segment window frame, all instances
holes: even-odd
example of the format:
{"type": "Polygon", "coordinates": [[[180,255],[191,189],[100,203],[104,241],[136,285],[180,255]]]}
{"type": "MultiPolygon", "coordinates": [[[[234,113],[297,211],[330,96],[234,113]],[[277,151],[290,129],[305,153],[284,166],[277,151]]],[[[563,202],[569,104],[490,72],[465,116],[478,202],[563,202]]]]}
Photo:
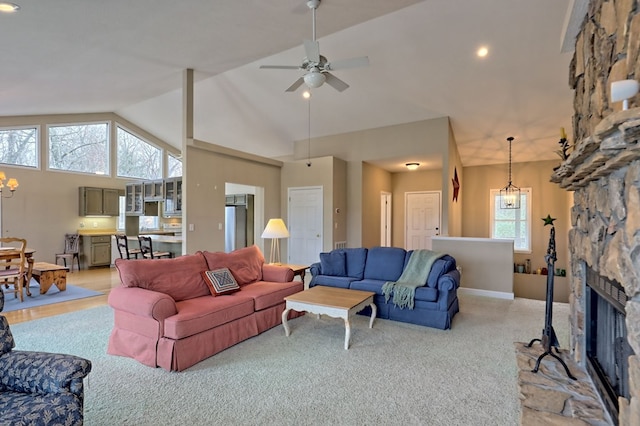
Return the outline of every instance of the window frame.
{"type": "MultiPolygon", "coordinates": [[[[524,248],[518,248],[516,239],[512,238],[495,237],[496,224],[496,220],[495,216],[496,204],[499,208],[499,203],[500,189],[490,189],[490,237],[493,239],[508,239],[514,241],[514,253],[528,254],[532,253],[532,236],[531,232],[532,210],[532,188],[520,188],[521,194],[521,207],[523,204],[522,197],[526,198],[525,206],[526,204],[526,214],[525,225],[528,245],[524,248]]],[[[518,222],[523,222],[518,218],[515,219],[516,227],[518,222]]]]}
{"type": "Polygon", "coordinates": [[[41,126],[38,124],[31,125],[4,126],[0,127],[0,131],[7,131],[27,129],[35,129],[36,136],[35,147],[35,166],[12,163],[8,163],[0,161],[0,166],[4,166],[11,167],[40,170],[41,168],[41,155],[42,137],[41,126]]]}
{"type": "Polygon", "coordinates": [[[97,120],[99,121],[59,123],[50,123],[46,124],[46,171],[60,172],[93,176],[98,176],[111,177],[112,157],[111,153],[112,141],[111,132],[112,120],[97,120]],[[74,127],[94,125],[98,125],[99,124],[106,124],[106,159],[107,157],[106,170],[104,173],[98,172],[89,172],[57,168],[52,168],[50,159],[51,145],[51,128],[58,127],[74,127]]]}
{"type": "Polygon", "coordinates": [[[164,153],[165,149],[157,145],[126,126],[116,121],[115,120],[114,137],[115,141],[113,145],[115,158],[115,176],[124,179],[151,180],[160,179],[164,179],[164,153]],[[156,177],[129,176],[121,175],[119,172],[119,146],[118,131],[119,129],[135,137],[153,147],[159,150],[159,167],[160,175],[156,177]]]}

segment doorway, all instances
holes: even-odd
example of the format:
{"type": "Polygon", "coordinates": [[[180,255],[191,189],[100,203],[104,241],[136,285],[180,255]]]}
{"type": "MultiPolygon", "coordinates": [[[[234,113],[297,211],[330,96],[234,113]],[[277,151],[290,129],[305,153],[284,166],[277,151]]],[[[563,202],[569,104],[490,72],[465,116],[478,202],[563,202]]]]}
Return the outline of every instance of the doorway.
{"type": "Polygon", "coordinates": [[[323,248],[323,187],[300,187],[288,189],[288,226],[290,234],[288,241],[288,252],[287,263],[303,265],[310,265],[319,260],[319,254],[323,248]]]}
{"type": "Polygon", "coordinates": [[[424,249],[432,249],[431,237],[440,235],[441,209],[441,192],[437,191],[423,191],[421,192],[409,192],[405,193],[405,247],[407,250],[424,249]]]}
{"type": "Polygon", "coordinates": [[[392,203],[391,205],[392,198],[392,194],[387,192],[381,192],[381,229],[380,246],[384,247],[388,247],[392,246],[391,235],[391,223],[392,218],[391,213],[392,203]]]}
{"type": "Polygon", "coordinates": [[[229,252],[237,249],[255,244],[264,252],[264,240],[260,237],[264,221],[264,188],[247,185],[226,182],[225,185],[225,252],[229,252]]]}

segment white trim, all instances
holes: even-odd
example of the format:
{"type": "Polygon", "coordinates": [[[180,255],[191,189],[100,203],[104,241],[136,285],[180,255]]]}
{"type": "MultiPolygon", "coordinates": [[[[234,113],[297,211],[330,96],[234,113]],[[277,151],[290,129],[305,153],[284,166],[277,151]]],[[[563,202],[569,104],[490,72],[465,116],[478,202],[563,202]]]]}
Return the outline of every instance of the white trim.
{"type": "MultiPolygon", "coordinates": [[[[532,201],[533,199],[532,188],[520,188],[522,199],[522,195],[526,195],[526,219],[525,223],[528,241],[528,247],[525,249],[521,249],[517,248],[514,241],[514,253],[528,254],[532,253],[532,233],[531,229],[532,223],[532,201]]],[[[495,228],[495,220],[496,198],[500,196],[500,189],[490,189],[490,204],[489,208],[490,210],[489,214],[490,222],[490,235],[493,239],[495,228]]]]}
{"type": "Polygon", "coordinates": [[[464,294],[473,295],[501,299],[510,300],[514,300],[514,293],[501,292],[495,291],[476,289],[471,288],[459,287],[457,291],[464,294]]]}
{"type": "Polygon", "coordinates": [[[46,156],[43,160],[47,166],[43,165],[43,169],[49,171],[53,171],[73,173],[92,176],[99,176],[112,177],[111,171],[112,163],[111,148],[112,150],[112,139],[111,134],[113,121],[109,120],[86,122],[60,123],[50,123],[45,126],[46,133],[44,134],[42,139],[45,140],[45,150],[46,156]],[[106,173],[95,173],[57,168],[51,168],[50,163],[50,155],[51,151],[50,144],[50,129],[56,127],[78,127],[85,126],[98,125],[101,124],[106,124],[106,156],[107,160],[106,169],[107,169],[106,173]]]}

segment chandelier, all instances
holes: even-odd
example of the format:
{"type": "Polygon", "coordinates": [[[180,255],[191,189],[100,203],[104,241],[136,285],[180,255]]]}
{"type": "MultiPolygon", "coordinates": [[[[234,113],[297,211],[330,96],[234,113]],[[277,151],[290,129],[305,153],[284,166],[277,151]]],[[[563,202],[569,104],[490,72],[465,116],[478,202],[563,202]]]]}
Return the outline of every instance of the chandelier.
{"type": "Polygon", "coordinates": [[[520,204],[521,194],[520,188],[512,184],[512,141],[515,139],[512,137],[508,137],[507,140],[509,143],[509,162],[508,183],[505,187],[500,190],[500,209],[520,209],[520,204]]]}

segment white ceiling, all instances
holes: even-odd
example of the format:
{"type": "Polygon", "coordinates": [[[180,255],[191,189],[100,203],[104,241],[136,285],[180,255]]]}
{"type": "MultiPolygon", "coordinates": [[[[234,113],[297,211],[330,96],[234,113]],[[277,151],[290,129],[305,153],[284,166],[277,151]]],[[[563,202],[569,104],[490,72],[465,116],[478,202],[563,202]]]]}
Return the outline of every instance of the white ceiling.
{"type": "MultiPolygon", "coordinates": [[[[195,69],[195,138],[271,158],[293,155],[293,142],[309,138],[307,103],[298,93],[285,93],[285,89],[303,74],[298,70],[259,70],[261,64],[300,64],[304,55],[302,40],[311,38],[311,13],[302,0],[190,0],[179,2],[164,0],[121,0],[99,1],[75,0],[14,0],[22,7],[18,13],[0,16],[3,60],[0,69],[0,112],[1,116],[113,111],[178,148],[181,142],[181,91],[183,71],[188,68],[195,69]]],[[[560,126],[570,131],[573,95],[567,83],[571,53],[561,53],[563,26],[571,0],[323,0],[317,12],[317,31],[321,53],[331,61],[367,55],[371,66],[333,72],[352,87],[341,93],[326,85],[314,90],[311,106],[311,138],[439,117],[449,116],[464,166],[507,162],[507,136],[514,136],[513,161],[555,159],[560,126]],[[474,53],[481,44],[489,47],[489,56],[480,60],[474,53]]],[[[377,162],[392,169],[399,159],[389,162],[377,162]]]]}

